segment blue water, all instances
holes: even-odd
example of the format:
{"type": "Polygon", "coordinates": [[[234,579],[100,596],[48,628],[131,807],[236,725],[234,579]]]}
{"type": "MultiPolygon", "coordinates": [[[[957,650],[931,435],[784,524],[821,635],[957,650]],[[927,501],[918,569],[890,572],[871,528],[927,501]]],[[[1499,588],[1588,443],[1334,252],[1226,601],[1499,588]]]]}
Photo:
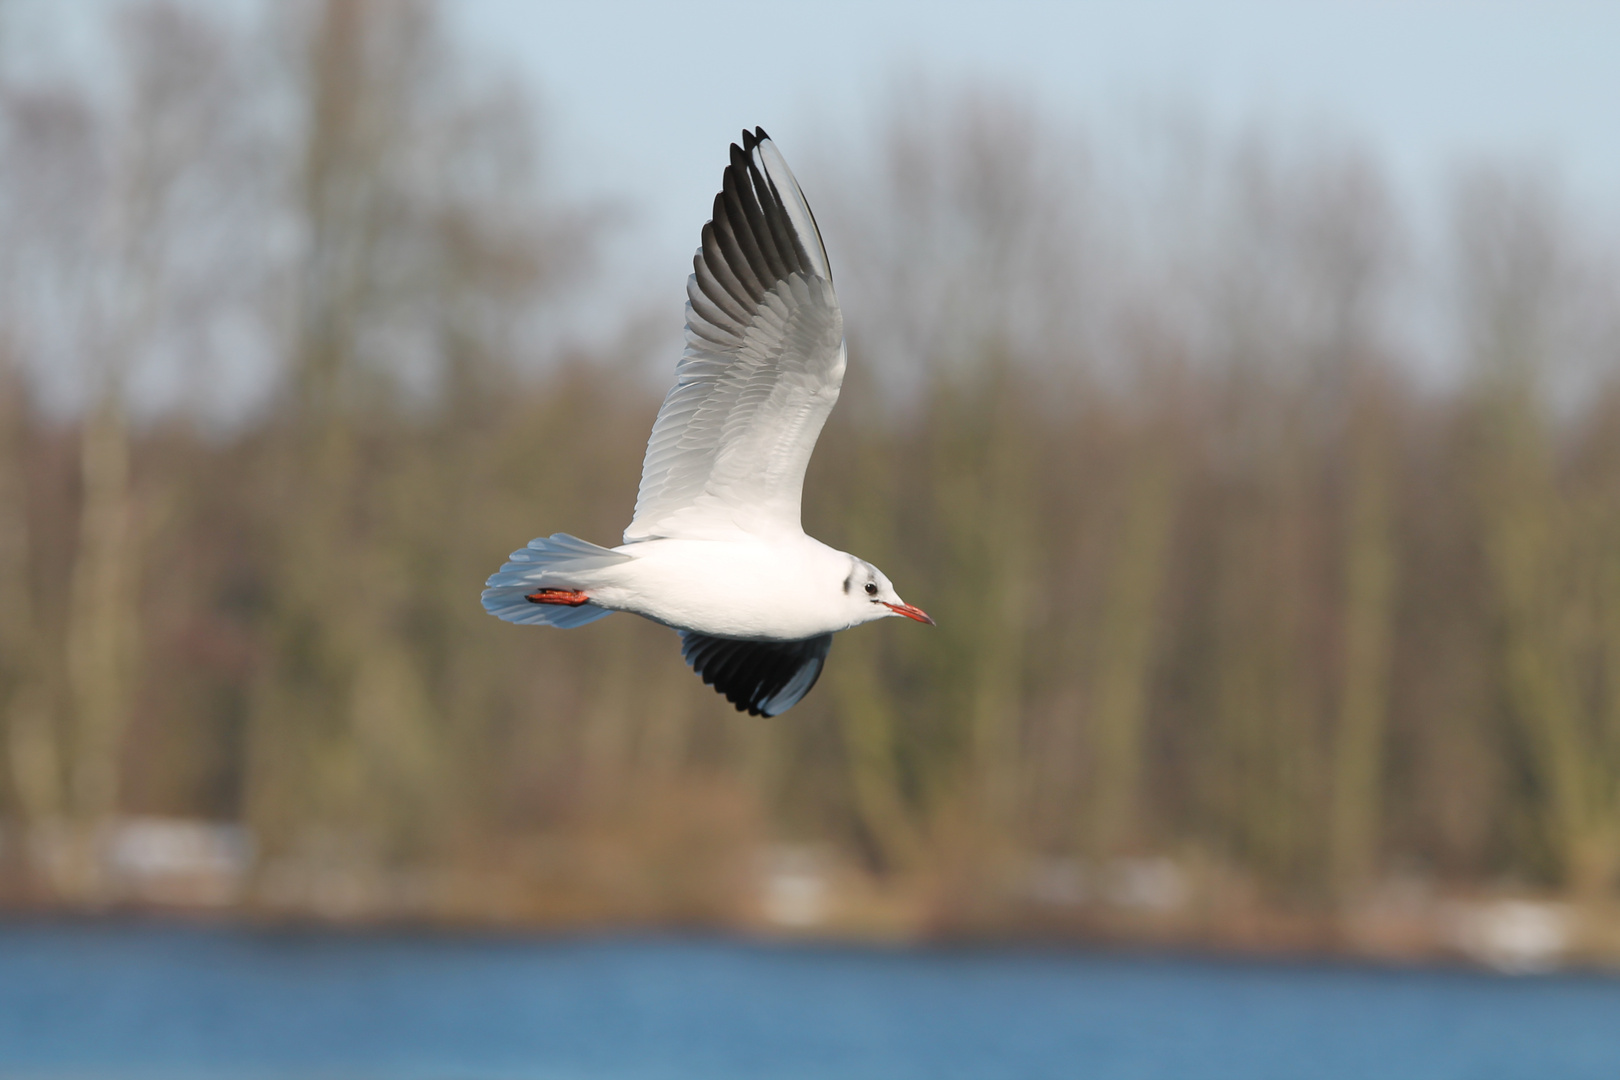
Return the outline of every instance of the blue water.
{"type": "Polygon", "coordinates": [[[1304,1078],[1610,1080],[1620,1077],[1620,980],[1589,976],[1504,978],[1475,973],[1148,958],[1067,951],[794,947],[705,940],[350,935],[117,925],[0,925],[0,1076],[9,1077],[632,1078],[643,1080],[759,1078],[1023,1078],[1300,1080],[1304,1078]]]}

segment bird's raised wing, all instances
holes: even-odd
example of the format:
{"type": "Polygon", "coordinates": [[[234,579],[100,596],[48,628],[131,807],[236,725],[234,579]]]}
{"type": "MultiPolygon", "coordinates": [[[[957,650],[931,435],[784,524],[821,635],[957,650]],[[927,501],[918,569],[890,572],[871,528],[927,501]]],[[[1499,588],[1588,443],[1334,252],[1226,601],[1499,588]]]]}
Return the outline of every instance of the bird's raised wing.
{"type": "Polygon", "coordinates": [[[761,128],[731,146],[731,157],[687,285],[686,348],[649,440],[634,517],[623,538],[628,543],[660,537],[698,538],[800,531],[800,501],[804,473],[818,435],[838,395],[845,366],[842,323],[827,257],[812,213],[786,163],[761,128]]]}

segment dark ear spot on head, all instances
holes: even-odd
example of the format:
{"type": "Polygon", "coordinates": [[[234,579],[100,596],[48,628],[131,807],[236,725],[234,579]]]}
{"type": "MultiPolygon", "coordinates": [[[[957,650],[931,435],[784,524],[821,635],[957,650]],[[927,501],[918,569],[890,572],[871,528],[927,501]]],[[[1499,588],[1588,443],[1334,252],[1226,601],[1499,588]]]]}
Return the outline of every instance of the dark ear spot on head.
{"type": "Polygon", "coordinates": [[[850,592],[853,580],[853,573],[845,579],[843,583],[843,590],[846,595],[850,592]]]}

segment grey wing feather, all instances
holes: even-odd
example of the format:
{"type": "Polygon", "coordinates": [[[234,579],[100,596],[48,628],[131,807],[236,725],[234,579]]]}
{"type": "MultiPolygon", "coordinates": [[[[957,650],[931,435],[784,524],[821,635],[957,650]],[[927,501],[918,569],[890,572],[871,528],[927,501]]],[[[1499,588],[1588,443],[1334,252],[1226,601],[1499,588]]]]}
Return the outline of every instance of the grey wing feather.
{"type": "Polygon", "coordinates": [[[657,537],[704,537],[744,531],[756,534],[800,529],[799,507],[804,471],[821,429],[838,396],[845,365],[842,322],[824,247],[810,208],[785,162],[761,129],[735,144],[688,282],[686,348],[649,440],[634,518],[624,535],[626,544],[657,537]]]}

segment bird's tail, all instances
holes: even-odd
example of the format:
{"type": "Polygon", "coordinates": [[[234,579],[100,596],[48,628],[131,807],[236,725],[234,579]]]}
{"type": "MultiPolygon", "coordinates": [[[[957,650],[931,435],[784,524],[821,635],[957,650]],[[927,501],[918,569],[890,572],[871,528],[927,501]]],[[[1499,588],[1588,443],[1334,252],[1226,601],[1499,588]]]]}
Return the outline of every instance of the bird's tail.
{"type": "Polygon", "coordinates": [[[481,599],[484,609],[504,621],[527,625],[545,625],[567,628],[582,626],[608,615],[610,611],[583,600],[560,599],[536,601],[529,598],[544,591],[566,594],[582,586],[579,575],[627,561],[632,557],[559,532],[549,537],[533,539],[525,548],[514,551],[502,569],[487,580],[481,599]]]}

